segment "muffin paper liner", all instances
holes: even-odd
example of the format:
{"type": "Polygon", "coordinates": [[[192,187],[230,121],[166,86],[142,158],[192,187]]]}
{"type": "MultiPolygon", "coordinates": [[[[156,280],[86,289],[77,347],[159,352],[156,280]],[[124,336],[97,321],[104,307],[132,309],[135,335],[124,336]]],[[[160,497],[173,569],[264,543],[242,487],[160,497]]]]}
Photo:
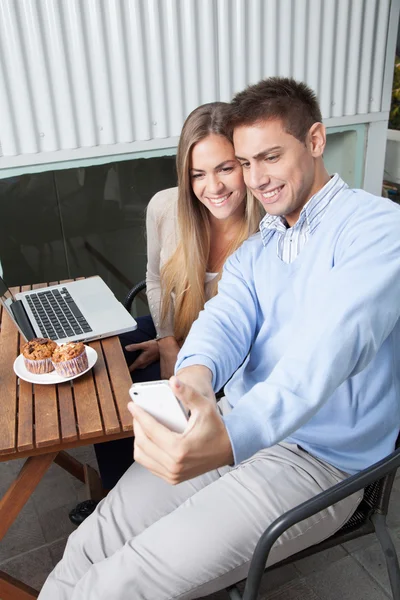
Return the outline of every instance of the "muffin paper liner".
{"type": "Polygon", "coordinates": [[[25,366],[28,371],[34,374],[44,374],[52,372],[54,368],[51,358],[47,358],[43,359],[33,360],[23,357],[25,366]]]}
{"type": "Polygon", "coordinates": [[[65,377],[69,377],[80,374],[88,368],[88,359],[86,351],[86,347],[83,352],[78,357],[72,358],[68,360],[60,362],[53,362],[52,364],[56,372],[61,376],[65,377]]]}

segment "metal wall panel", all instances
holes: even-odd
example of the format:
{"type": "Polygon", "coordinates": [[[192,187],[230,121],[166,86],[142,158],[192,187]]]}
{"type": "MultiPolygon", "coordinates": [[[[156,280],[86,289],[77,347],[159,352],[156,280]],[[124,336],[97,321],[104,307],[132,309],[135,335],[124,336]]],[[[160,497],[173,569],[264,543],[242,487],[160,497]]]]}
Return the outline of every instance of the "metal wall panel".
{"type": "Polygon", "coordinates": [[[201,103],[217,100],[229,101],[234,93],[266,76],[284,75],[307,81],[318,93],[324,118],[376,113],[383,110],[383,87],[389,17],[391,0],[0,0],[0,153],[5,157],[27,155],[27,164],[32,153],[45,153],[57,161],[58,152],[86,148],[89,157],[93,148],[110,145],[110,154],[122,144],[130,144],[132,152],[140,141],[173,138],[179,135],[185,116],[201,103]]]}

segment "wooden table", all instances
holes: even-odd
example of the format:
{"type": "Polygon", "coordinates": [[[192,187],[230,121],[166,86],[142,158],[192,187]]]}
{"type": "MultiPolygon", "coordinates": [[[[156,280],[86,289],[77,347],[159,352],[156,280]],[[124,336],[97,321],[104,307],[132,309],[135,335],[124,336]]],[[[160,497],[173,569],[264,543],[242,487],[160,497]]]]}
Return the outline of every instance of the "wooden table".
{"type": "MultiPolygon", "coordinates": [[[[92,370],[77,379],[56,385],[34,385],[19,379],[13,371],[13,363],[24,341],[4,308],[0,304],[0,462],[21,458],[26,458],[20,472],[0,501],[0,540],[3,538],[53,461],[93,489],[98,485],[98,476],[94,470],[71,457],[66,451],[70,448],[132,436],[132,420],[126,406],[129,399],[128,392],[131,380],[118,337],[112,337],[89,343],[97,352],[99,358],[92,370]]],[[[0,571],[0,600],[31,600],[39,594],[33,589],[0,571]]],[[[29,290],[30,286],[15,288],[14,292],[29,290]]],[[[44,287],[41,283],[31,288],[44,287]]]]}

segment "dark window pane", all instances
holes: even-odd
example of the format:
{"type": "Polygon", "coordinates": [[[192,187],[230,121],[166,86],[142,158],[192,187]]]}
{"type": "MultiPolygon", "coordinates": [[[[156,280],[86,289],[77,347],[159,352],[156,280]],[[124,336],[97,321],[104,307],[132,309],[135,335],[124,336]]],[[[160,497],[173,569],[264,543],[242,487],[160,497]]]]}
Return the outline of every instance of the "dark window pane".
{"type": "Polygon", "coordinates": [[[2,265],[5,279],[10,286],[51,281],[68,276],[64,244],[62,237],[61,225],[54,185],[53,173],[28,174],[0,180],[0,258],[2,265]]]}

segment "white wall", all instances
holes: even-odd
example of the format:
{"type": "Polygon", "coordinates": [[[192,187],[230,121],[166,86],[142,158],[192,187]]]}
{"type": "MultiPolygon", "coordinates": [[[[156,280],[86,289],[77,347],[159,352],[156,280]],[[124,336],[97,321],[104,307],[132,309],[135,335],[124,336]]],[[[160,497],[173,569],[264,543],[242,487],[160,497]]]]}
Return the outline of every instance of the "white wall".
{"type": "Polygon", "coordinates": [[[201,103],[217,100],[229,101],[234,93],[266,76],[277,75],[291,76],[305,81],[317,92],[326,124],[332,126],[360,123],[386,122],[389,108],[392,65],[388,66],[394,54],[400,0],[7,0],[0,1],[0,169],[38,165],[103,157],[105,161],[117,155],[152,151],[176,146],[182,123],[189,112],[201,103]]]}

